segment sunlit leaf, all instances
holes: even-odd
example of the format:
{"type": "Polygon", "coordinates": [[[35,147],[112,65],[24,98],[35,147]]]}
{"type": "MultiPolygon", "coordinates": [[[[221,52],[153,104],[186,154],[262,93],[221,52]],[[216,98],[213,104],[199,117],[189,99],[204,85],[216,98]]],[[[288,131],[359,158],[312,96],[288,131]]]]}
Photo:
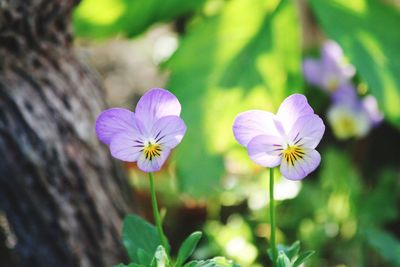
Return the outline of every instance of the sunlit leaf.
{"type": "Polygon", "coordinates": [[[199,8],[203,4],[204,0],[192,0],[188,1],[174,0],[148,0],[144,1],[140,0],[83,0],[74,13],[74,26],[76,35],[81,37],[102,38],[110,37],[119,34],[130,37],[140,34],[153,24],[157,22],[165,22],[199,8]]]}
{"type": "Polygon", "coordinates": [[[209,195],[214,191],[223,173],[224,168],[222,154],[237,147],[232,132],[232,125],[235,115],[242,111],[255,108],[274,111],[285,97],[292,92],[298,92],[302,87],[299,67],[300,61],[300,46],[298,22],[293,1],[234,0],[228,2],[220,14],[205,19],[188,30],[188,34],[182,39],[181,46],[166,66],[173,72],[167,87],[174,92],[182,102],[184,118],[188,127],[187,133],[177,152],[177,165],[182,189],[196,196],[209,195]]]}

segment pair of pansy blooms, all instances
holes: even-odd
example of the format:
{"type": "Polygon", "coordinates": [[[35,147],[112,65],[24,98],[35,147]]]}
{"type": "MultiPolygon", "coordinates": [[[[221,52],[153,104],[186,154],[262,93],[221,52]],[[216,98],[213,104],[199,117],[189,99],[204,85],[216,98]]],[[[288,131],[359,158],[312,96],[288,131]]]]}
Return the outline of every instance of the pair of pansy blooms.
{"type": "MultiPolygon", "coordinates": [[[[324,123],[319,116],[315,114],[304,96],[300,94],[293,94],[285,99],[280,106],[276,114],[260,110],[251,110],[239,114],[233,122],[233,132],[235,137],[240,144],[246,147],[250,158],[256,163],[262,166],[272,168],[280,165],[280,170],[283,176],[292,180],[300,180],[316,169],[321,159],[320,155],[315,149],[322,137],[325,129],[324,123]]],[[[164,89],[156,88],[148,91],[139,101],[134,112],[121,108],[113,108],[103,111],[96,120],[96,132],[99,139],[109,146],[112,156],[118,159],[129,162],[137,162],[138,168],[145,172],[152,172],[160,170],[173,148],[180,143],[186,131],[185,122],[180,118],[181,106],[177,98],[170,92],[164,89]]]]}

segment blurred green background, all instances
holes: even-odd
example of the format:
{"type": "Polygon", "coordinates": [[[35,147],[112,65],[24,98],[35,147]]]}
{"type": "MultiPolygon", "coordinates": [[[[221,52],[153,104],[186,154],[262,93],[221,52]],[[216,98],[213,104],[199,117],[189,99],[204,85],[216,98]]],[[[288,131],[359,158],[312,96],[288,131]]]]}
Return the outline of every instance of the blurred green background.
{"type": "MultiPolygon", "coordinates": [[[[189,0],[83,0],[74,12],[74,24],[77,50],[97,69],[104,79],[110,104],[133,108],[140,94],[152,87],[164,87],[176,94],[182,105],[182,116],[188,127],[187,134],[164,170],[156,175],[157,185],[162,203],[168,210],[166,217],[167,232],[173,246],[180,243],[186,235],[196,229],[202,229],[207,235],[194,257],[203,258],[221,254],[233,259],[243,266],[265,266],[269,234],[268,213],[268,173],[249,160],[245,149],[237,144],[232,133],[231,126],[237,113],[250,109],[262,109],[274,112],[285,97],[295,92],[305,94],[316,112],[325,118],[329,98],[319,90],[310,86],[304,81],[301,68],[304,56],[317,55],[322,41],[330,38],[341,45],[348,60],[358,70],[355,79],[360,95],[373,94],[384,116],[384,122],[372,130],[365,138],[336,140],[329,126],[319,148],[322,158],[321,166],[302,182],[293,182],[277,177],[278,241],[287,245],[299,239],[304,249],[312,249],[318,252],[306,266],[337,267],[400,266],[400,154],[400,31],[400,6],[397,0],[309,0],[189,0]]],[[[149,200],[146,187],[147,181],[134,165],[126,165],[144,217],[150,218],[149,200]]]]}

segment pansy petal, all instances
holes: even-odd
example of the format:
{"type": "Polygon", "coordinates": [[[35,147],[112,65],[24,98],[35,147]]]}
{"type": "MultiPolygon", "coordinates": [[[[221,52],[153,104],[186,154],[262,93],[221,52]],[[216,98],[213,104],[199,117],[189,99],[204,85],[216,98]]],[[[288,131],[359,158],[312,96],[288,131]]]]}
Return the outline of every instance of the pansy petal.
{"type": "Polygon", "coordinates": [[[262,166],[271,168],[279,165],[281,161],[281,155],[283,149],[281,145],[281,139],[277,137],[265,135],[260,135],[255,137],[248,143],[247,148],[249,156],[254,162],[262,166]]]}
{"type": "Polygon", "coordinates": [[[314,112],[310,105],[309,105],[305,96],[300,94],[292,94],[283,101],[278,109],[277,116],[282,124],[287,134],[289,133],[297,119],[305,115],[314,114],[314,112]]]}
{"type": "Polygon", "coordinates": [[[158,171],[160,170],[167,159],[171,151],[167,148],[163,148],[162,153],[161,151],[160,156],[156,157],[155,156],[152,160],[146,159],[145,154],[141,154],[137,161],[137,165],[139,169],[145,172],[153,172],[158,171]]]}
{"type": "Polygon", "coordinates": [[[181,106],[178,100],[175,95],[168,91],[164,89],[158,88],[153,89],[144,94],[139,101],[136,107],[135,113],[137,118],[143,122],[148,130],[150,130],[155,122],[162,117],[172,115],[179,116],[181,111],[181,106]]]}
{"type": "Polygon", "coordinates": [[[250,140],[259,135],[267,135],[278,136],[278,134],[273,120],[275,115],[269,112],[258,110],[251,110],[239,114],[235,119],[233,126],[233,132],[236,139],[241,145],[246,146],[250,141],[250,140]]]}
{"type": "Polygon", "coordinates": [[[318,115],[314,114],[309,114],[311,115],[306,115],[299,118],[295,123],[292,128],[290,132],[289,137],[294,144],[303,147],[310,148],[314,149],[318,144],[322,138],[325,130],[325,126],[322,120],[318,115]]]}
{"type": "Polygon", "coordinates": [[[321,57],[325,60],[336,62],[341,62],[343,59],[343,51],[339,44],[334,41],[330,40],[330,41],[325,42],[322,48],[321,55],[321,57]]]}
{"type": "Polygon", "coordinates": [[[134,113],[126,109],[122,108],[112,108],[104,111],[99,115],[96,121],[96,133],[100,141],[101,141],[109,146],[112,136],[118,133],[131,129],[135,129],[135,122],[134,113]]]}
{"type": "Polygon", "coordinates": [[[322,63],[318,60],[312,59],[305,59],[303,62],[303,67],[302,65],[304,75],[306,80],[311,84],[315,86],[322,86],[321,64],[322,63]]]}
{"type": "Polygon", "coordinates": [[[320,163],[321,159],[320,154],[316,150],[312,149],[305,149],[304,152],[305,152],[302,158],[298,159],[293,162],[289,162],[283,159],[280,167],[281,174],[286,178],[290,180],[300,180],[304,178],[313,171],[317,168],[320,163]]]}
{"type": "Polygon", "coordinates": [[[181,141],[186,131],[186,125],[180,117],[176,116],[167,116],[163,117],[156,122],[152,130],[152,134],[155,140],[155,142],[167,147],[171,149],[178,145],[181,141]]]}
{"type": "Polygon", "coordinates": [[[131,162],[135,162],[143,152],[143,140],[141,136],[137,131],[133,130],[129,130],[124,132],[116,134],[111,138],[110,147],[111,155],[116,158],[124,161],[131,162]]]}

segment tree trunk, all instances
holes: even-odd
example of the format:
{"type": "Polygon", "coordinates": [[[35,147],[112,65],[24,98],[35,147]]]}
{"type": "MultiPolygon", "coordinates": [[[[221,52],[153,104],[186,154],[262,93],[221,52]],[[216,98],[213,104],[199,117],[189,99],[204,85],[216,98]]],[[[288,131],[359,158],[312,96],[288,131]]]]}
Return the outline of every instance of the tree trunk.
{"type": "MultiPolygon", "coordinates": [[[[16,240],[14,250],[20,266],[41,267],[111,266],[125,259],[120,239],[121,221],[129,206],[131,199],[128,185],[110,157],[106,147],[100,144],[95,136],[94,125],[96,117],[105,106],[100,85],[86,66],[77,60],[71,48],[70,20],[72,8],[79,1],[67,0],[0,0],[0,208],[5,214],[11,230],[15,234],[16,240]]],[[[0,265],[5,267],[4,263],[0,258],[0,265]]]]}

